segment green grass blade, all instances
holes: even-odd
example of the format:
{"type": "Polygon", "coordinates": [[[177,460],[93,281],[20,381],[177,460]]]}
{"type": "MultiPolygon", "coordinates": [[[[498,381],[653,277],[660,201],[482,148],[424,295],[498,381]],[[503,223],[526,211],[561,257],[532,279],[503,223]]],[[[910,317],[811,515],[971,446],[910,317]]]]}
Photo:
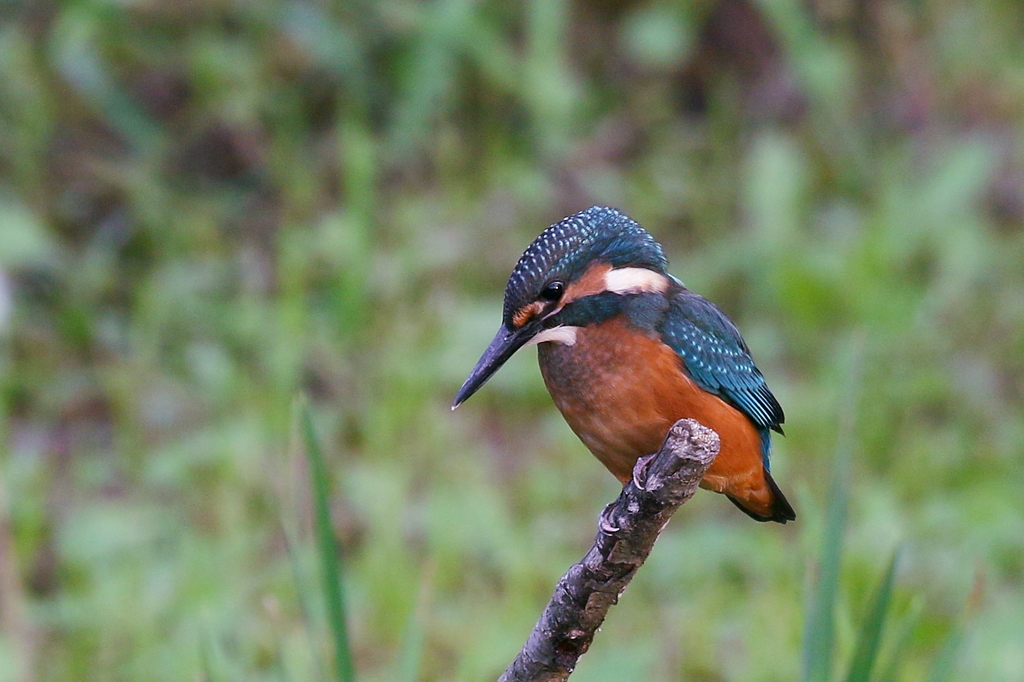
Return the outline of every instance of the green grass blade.
{"type": "Polygon", "coordinates": [[[210,634],[204,629],[200,635],[199,650],[200,657],[201,679],[204,682],[216,682],[220,677],[214,673],[212,647],[210,640],[210,634]]]}
{"type": "Polygon", "coordinates": [[[956,664],[964,636],[961,626],[955,626],[936,659],[932,664],[928,678],[928,682],[947,682],[952,678],[956,668],[956,664]]]}
{"type": "Polygon", "coordinates": [[[920,599],[911,610],[911,613],[904,618],[898,634],[895,638],[895,643],[891,650],[888,663],[881,673],[876,677],[876,682],[896,682],[899,666],[904,657],[904,652],[908,649],[916,628],[919,625],[924,608],[924,601],[920,599]]]}
{"type": "Polygon", "coordinates": [[[930,669],[928,682],[946,682],[953,677],[968,629],[976,614],[980,611],[983,600],[985,583],[982,575],[979,571],[975,578],[974,584],[967,598],[963,613],[959,622],[953,626],[947,639],[930,669]]]}
{"type": "Polygon", "coordinates": [[[831,503],[828,509],[816,584],[810,600],[803,636],[803,682],[827,682],[831,679],[835,633],[834,613],[839,587],[839,577],[842,549],[842,540],[846,510],[846,487],[844,474],[837,469],[836,479],[831,486],[831,503]]]}
{"type": "Polygon", "coordinates": [[[316,679],[320,680],[324,679],[323,669],[324,665],[320,650],[315,644],[312,634],[315,630],[314,625],[313,590],[308,584],[296,550],[297,545],[286,525],[282,521],[282,531],[284,536],[286,552],[298,596],[298,602],[302,620],[311,643],[311,663],[316,679]]]}
{"type": "Polygon", "coordinates": [[[953,626],[947,639],[930,669],[927,682],[949,682],[956,670],[959,655],[964,644],[965,634],[973,614],[977,612],[981,598],[982,582],[978,579],[968,598],[966,607],[959,623],[953,626]]]}
{"type": "Polygon", "coordinates": [[[421,580],[417,604],[410,615],[405,634],[403,645],[397,660],[397,672],[394,682],[416,682],[419,677],[425,631],[425,623],[433,591],[434,577],[436,570],[436,562],[432,561],[425,566],[421,580]]]}
{"type": "Polygon", "coordinates": [[[328,620],[334,645],[337,682],[355,682],[355,676],[347,630],[344,599],[341,580],[341,556],[333,532],[328,500],[329,496],[328,478],[323,455],[313,424],[309,404],[302,405],[302,430],[309,458],[314,510],[314,521],[328,620]]]}
{"type": "Polygon", "coordinates": [[[843,535],[848,501],[849,464],[855,444],[855,423],[865,342],[864,333],[858,333],[851,340],[849,352],[849,375],[848,388],[838,434],[833,479],[830,489],[830,502],[827,512],[816,582],[809,599],[803,635],[801,682],[829,682],[832,678],[835,635],[835,604],[838,597],[843,535]]]}
{"type": "Polygon", "coordinates": [[[845,682],[868,682],[877,659],[887,616],[893,593],[895,574],[899,556],[899,549],[893,555],[885,575],[878,589],[870,611],[863,625],[847,677],[845,682]]]}
{"type": "Polygon", "coordinates": [[[217,640],[208,622],[208,617],[204,617],[201,623],[199,650],[201,677],[202,682],[221,682],[226,679],[224,672],[224,663],[221,657],[217,640]]]}
{"type": "Polygon", "coordinates": [[[396,682],[416,682],[419,678],[420,663],[422,656],[424,633],[423,625],[414,612],[408,623],[404,644],[398,658],[396,682]]]}

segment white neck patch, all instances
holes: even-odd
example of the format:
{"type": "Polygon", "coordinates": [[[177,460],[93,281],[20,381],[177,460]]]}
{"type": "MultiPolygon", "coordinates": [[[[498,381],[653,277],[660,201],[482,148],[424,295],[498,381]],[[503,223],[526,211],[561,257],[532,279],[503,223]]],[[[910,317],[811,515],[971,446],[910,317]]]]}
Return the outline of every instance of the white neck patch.
{"type": "Polygon", "coordinates": [[[618,294],[624,295],[646,293],[663,293],[669,288],[669,280],[666,276],[645,268],[628,267],[609,270],[605,275],[605,290],[618,294]]]}
{"type": "Polygon", "coordinates": [[[575,344],[578,327],[572,326],[558,326],[552,328],[543,330],[528,341],[524,346],[536,345],[541,343],[550,342],[571,346],[575,344]]]}

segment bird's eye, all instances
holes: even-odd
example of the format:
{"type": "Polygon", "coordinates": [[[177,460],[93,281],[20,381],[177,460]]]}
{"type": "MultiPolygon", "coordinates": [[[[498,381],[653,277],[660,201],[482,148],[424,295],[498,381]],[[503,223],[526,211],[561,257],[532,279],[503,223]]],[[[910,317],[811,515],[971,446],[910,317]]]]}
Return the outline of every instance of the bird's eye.
{"type": "Polygon", "coordinates": [[[546,301],[556,301],[560,299],[564,291],[564,284],[558,281],[555,281],[548,284],[540,293],[539,298],[546,301]]]}

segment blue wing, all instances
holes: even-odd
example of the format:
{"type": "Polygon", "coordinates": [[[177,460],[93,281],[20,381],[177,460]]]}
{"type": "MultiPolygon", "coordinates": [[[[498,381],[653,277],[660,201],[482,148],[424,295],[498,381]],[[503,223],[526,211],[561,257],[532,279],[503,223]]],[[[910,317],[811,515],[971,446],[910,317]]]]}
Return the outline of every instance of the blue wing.
{"type": "Polygon", "coordinates": [[[660,329],[664,342],[679,354],[690,377],[703,389],[722,398],[747,415],[762,432],[763,450],[766,466],[770,445],[769,429],[782,433],[781,424],[785,422],[783,410],[751,358],[749,350],[735,326],[713,303],[690,291],[683,290],[673,296],[668,313],[663,319],[660,329]]]}

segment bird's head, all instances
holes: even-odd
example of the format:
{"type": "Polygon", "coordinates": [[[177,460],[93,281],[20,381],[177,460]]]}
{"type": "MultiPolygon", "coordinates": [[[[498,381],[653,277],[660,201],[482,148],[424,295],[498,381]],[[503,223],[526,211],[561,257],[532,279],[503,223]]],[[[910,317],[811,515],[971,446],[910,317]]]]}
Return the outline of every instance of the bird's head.
{"type": "MultiPolygon", "coordinates": [[[[586,299],[608,293],[622,295],[666,291],[672,279],[665,273],[667,262],[659,244],[636,222],[612,208],[593,207],[553,224],[540,234],[521,256],[506,284],[502,324],[494,338],[459,391],[452,405],[453,409],[470,397],[521,347],[545,342],[574,343],[576,327],[564,326],[566,308],[586,299]]],[[[576,311],[585,314],[583,306],[575,305],[576,311]]]]}

